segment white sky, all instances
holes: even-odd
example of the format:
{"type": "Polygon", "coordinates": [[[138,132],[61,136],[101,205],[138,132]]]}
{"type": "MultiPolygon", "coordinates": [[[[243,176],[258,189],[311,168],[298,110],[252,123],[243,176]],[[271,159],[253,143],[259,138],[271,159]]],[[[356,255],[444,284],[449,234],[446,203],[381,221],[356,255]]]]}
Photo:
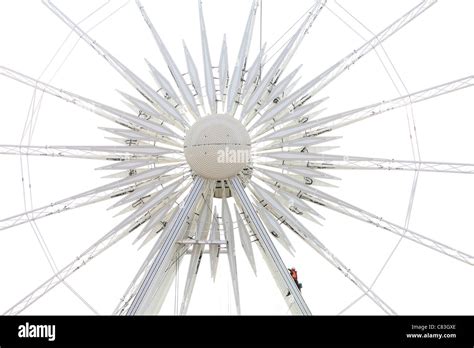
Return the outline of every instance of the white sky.
{"type": "MultiPolygon", "coordinates": [[[[474,49],[472,42],[474,2],[467,0],[441,1],[389,40],[384,46],[409,90],[414,91],[473,74],[474,49]]],[[[474,279],[472,267],[408,241],[403,241],[373,290],[400,314],[473,314],[474,279]]],[[[471,199],[474,194],[473,176],[467,175],[420,173],[410,226],[413,230],[474,255],[474,243],[471,199]]],[[[0,64],[32,76],[39,76],[69,30],[38,1],[11,1],[0,1],[0,64]]],[[[473,112],[473,90],[468,89],[414,106],[422,159],[474,163],[473,112]]],[[[393,234],[331,212],[319,210],[326,218],[324,227],[308,224],[309,228],[356,274],[368,284],[372,282],[398,240],[393,234]]],[[[0,312],[4,311],[52,274],[30,226],[23,225],[0,232],[0,312]]],[[[71,277],[69,283],[102,314],[111,313],[149,249],[138,250],[127,239],[71,277]]],[[[332,173],[342,178],[338,188],[327,189],[330,193],[396,223],[404,224],[413,173],[353,171],[332,173]]],[[[289,238],[298,250],[295,259],[282,250],[282,257],[288,265],[298,269],[305,299],[314,314],[336,314],[360,295],[360,291],[292,234],[289,238]]],[[[106,202],[40,220],[38,225],[58,265],[64,265],[118,222],[106,202]]],[[[130,1],[122,10],[91,32],[92,36],[134,71],[152,83],[143,58],[149,59],[164,72],[163,61],[134,3],[130,1]]],[[[343,136],[335,153],[364,156],[412,159],[405,112],[400,109],[346,128],[336,133],[343,136]]],[[[40,206],[102,184],[102,173],[93,169],[103,164],[92,161],[49,158],[30,158],[34,205],[40,206]]],[[[53,81],[53,85],[111,104],[120,105],[116,89],[131,91],[128,85],[88,46],[80,41],[53,81]]],[[[103,133],[97,127],[110,125],[89,113],[51,97],[45,97],[33,140],[36,145],[81,145],[104,144],[103,133]]],[[[292,67],[304,63],[301,82],[305,82],[361,44],[362,40],[325,9],[293,59],[292,67]]],[[[359,62],[321,94],[331,97],[327,104],[331,113],[398,96],[374,53],[359,62]]],[[[185,66],[181,40],[185,40],[199,67],[201,60],[197,5],[194,0],[143,1],[160,34],[182,70],[185,66]]],[[[203,0],[213,63],[217,65],[223,33],[227,34],[230,63],[233,67],[251,1],[203,0]]],[[[286,314],[287,310],[256,248],[258,278],[254,276],[241,247],[237,245],[242,314],[286,314]]],[[[189,314],[218,314],[235,313],[226,257],[221,257],[216,284],[210,281],[209,258],[205,254],[189,310],[189,314]]],[[[32,90],[2,77],[0,81],[0,144],[18,144],[25,121],[32,90]]],[[[340,0],[341,4],[376,33],[415,5],[417,1],[340,0]]],[[[263,0],[263,40],[272,43],[311,5],[312,1],[263,0]]],[[[0,156],[2,192],[0,199],[0,219],[21,212],[23,207],[19,158],[0,156]]],[[[61,285],[28,309],[25,314],[91,314],[89,310],[61,285]]],[[[99,1],[57,1],[57,5],[77,21],[99,5],[99,1]]],[[[381,314],[380,310],[365,297],[345,314],[381,314]]],[[[103,13],[84,24],[86,29],[124,1],[111,1],[103,13]]],[[[175,289],[172,285],[170,296],[162,309],[164,313],[173,314],[175,289]]],[[[184,261],[179,278],[182,292],[187,269],[184,261]]],[[[252,61],[258,46],[258,34],[253,44],[252,61]]],[[[335,11],[339,8],[333,0],[328,0],[329,7],[335,11]]],[[[65,47],[70,49],[77,40],[72,36],[65,47]]],[[[67,49],[54,62],[54,68],[59,65],[67,49]]],[[[48,70],[43,80],[51,78],[52,71],[48,70]]]]}

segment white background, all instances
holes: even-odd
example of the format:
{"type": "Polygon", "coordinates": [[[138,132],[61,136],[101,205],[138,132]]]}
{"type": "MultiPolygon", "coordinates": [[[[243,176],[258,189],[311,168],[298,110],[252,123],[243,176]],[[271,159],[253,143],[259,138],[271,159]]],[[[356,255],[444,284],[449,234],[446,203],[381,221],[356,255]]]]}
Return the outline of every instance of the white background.
{"type": "MultiPolygon", "coordinates": [[[[410,92],[473,74],[474,50],[472,43],[474,3],[468,0],[449,1],[443,0],[383,44],[410,92]]],[[[399,314],[473,314],[474,279],[472,267],[408,241],[403,241],[373,289],[399,314]]],[[[472,204],[474,181],[471,175],[420,173],[410,226],[413,230],[474,255],[472,204]]],[[[37,78],[70,30],[38,1],[1,1],[0,6],[0,64],[37,78]]],[[[468,89],[414,106],[422,159],[474,163],[473,89],[468,89]]],[[[324,227],[308,224],[309,228],[366,283],[371,283],[398,240],[397,236],[332,212],[320,210],[326,218],[324,227]]],[[[0,232],[0,312],[5,311],[52,274],[31,227],[23,225],[0,232]]],[[[138,251],[132,236],[71,277],[69,283],[101,314],[111,313],[150,247],[138,251]]],[[[332,173],[341,177],[338,188],[327,189],[330,193],[396,223],[404,224],[413,173],[356,171],[332,173]]],[[[64,265],[119,222],[112,211],[105,210],[112,203],[106,202],[37,221],[58,266],[64,265]]],[[[336,314],[361,294],[356,287],[294,236],[290,237],[298,252],[295,258],[282,251],[285,262],[296,267],[304,286],[303,294],[314,314],[336,314]]],[[[122,10],[91,32],[92,36],[148,82],[153,83],[143,59],[147,58],[164,72],[166,67],[133,1],[122,10]]],[[[400,109],[337,131],[343,137],[334,153],[406,159],[412,159],[405,111],[400,109]]],[[[30,158],[34,205],[40,206],[107,182],[95,168],[104,164],[92,161],[49,158],[30,158]]],[[[89,145],[106,143],[98,126],[110,126],[105,120],[46,95],[33,139],[35,145],[89,145]]],[[[115,89],[131,92],[131,88],[88,46],[80,41],[52,84],[112,105],[121,105],[115,89]]],[[[363,41],[328,11],[324,10],[293,60],[293,66],[303,63],[301,82],[305,82],[360,45],[363,41]]],[[[395,97],[397,93],[374,53],[359,62],[322,93],[332,98],[326,104],[331,113],[395,97]]],[[[197,5],[194,0],[144,1],[150,16],[180,68],[186,71],[181,39],[185,40],[198,65],[202,66],[197,5]]],[[[204,6],[213,63],[217,65],[223,33],[227,34],[230,62],[233,67],[251,1],[205,0],[204,6]]],[[[240,246],[237,250],[243,314],[286,314],[287,310],[256,248],[258,278],[253,275],[240,246]]],[[[210,280],[209,259],[204,255],[189,314],[218,314],[235,313],[226,257],[221,257],[216,284],[210,280]]],[[[20,139],[32,92],[30,88],[0,77],[0,144],[17,144],[20,139]]],[[[346,1],[340,2],[375,33],[416,5],[417,1],[346,1]]],[[[263,0],[263,40],[272,43],[311,5],[312,1],[263,0]]],[[[24,210],[19,159],[12,156],[0,156],[0,219],[24,210]]],[[[63,286],[59,286],[24,312],[32,314],[91,314],[89,310],[63,286]]],[[[99,1],[57,1],[57,5],[77,22],[98,5],[99,1]]],[[[382,314],[366,297],[344,314],[382,314]]],[[[162,312],[173,314],[174,293],[173,288],[162,312]]],[[[101,15],[120,5],[120,1],[112,1],[101,15]]],[[[256,32],[251,61],[258,46],[258,23],[256,32]]],[[[74,45],[76,39],[73,35],[68,41],[64,53],[74,45]]],[[[180,280],[182,290],[187,270],[182,266],[180,280]]],[[[102,16],[84,23],[87,29],[102,16]]],[[[329,8],[337,10],[336,4],[329,0],[329,8]]],[[[43,80],[51,78],[52,70],[48,70],[43,80]]],[[[54,66],[65,56],[61,53],[54,66]]]]}

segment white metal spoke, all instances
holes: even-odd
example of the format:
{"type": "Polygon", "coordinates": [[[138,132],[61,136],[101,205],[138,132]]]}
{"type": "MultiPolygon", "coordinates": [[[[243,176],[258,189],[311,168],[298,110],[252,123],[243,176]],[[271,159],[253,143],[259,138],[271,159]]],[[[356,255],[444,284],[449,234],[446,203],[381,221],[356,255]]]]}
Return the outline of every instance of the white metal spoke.
{"type": "Polygon", "coordinates": [[[227,113],[234,115],[240,100],[240,94],[242,86],[244,72],[246,68],[248,52],[250,47],[257,9],[259,5],[259,0],[253,0],[252,6],[250,12],[240,48],[236,63],[232,75],[229,85],[227,100],[227,113]]]}
{"type": "Polygon", "coordinates": [[[150,19],[147,14],[143,6],[139,0],[136,0],[136,3],[140,11],[145,22],[149,28],[152,34],[154,39],[157,44],[162,55],[183,97],[189,112],[196,118],[200,116],[195,100],[177,66],[163,42],[150,19]]]}
{"type": "MultiPolygon", "coordinates": [[[[125,293],[121,298],[113,313],[117,315],[125,315],[132,301],[144,275],[146,274],[152,265],[152,261],[156,254],[158,249],[155,245],[149,254],[148,254],[134,278],[128,287],[125,293]]],[[[157,294],[157,297],[163,298],[163,294],[168,290],[174,277],[173,273],[169,266],[166,272],[165,277],[162,288],[160,290],[160,294],[157,294]]],[[[190,245],[184,245],[177,251],[177,255],[183,255],[190,245]]],[[[182,257],[179,257],[178,262],[182,262],[182,257]]]]}
{"type": "MultiPolygon", "coordinates": [[[[217,244],[211,244],[209,247],[210,262],[211,270],[211,278],[215,281],[220,252],[221,247],[217,244]]],[[[216,240],[220,239],[218,227],[218,221],[217,212],[214,208],[214,212],[211,225],[210,236],[211,240],[216,240]]]]}
{"type": "Polygon", "coordinates": [[[216,92],[213,73],[212,70],[212,66],[209,49],[208,41],[204,18],[202,5],[202,1],[198,0],[199,6],[200,27],[201,35],[201,40],[204,68],[206,91],[209,107],[212,114],[215,114],[217,111],[217,101],[216,92]]]}
{"type": "MultiPolygon", "coordinates": [[[[245,81],[242,87],[241,93],[240,102],[243,105],[247,104],[248,99],[250,98],[257,85],[259,84],[261,76],[261,69],[264,57],[264,53],[265,51],[266,45],[264,45],[257,56],[252,64],[246,73],[244,77],[245,81]]],[[[247,124],[244,119],[244,124],[247,124]]]]}
{"type": "Polygon", "coordinates": [[[261,151],[280,149],[286,147],[292,148],[293,147],[303,148],[311,146],[316,145],[335,140],[339,139],[342,137],[332,136],[309,136],[303,137],[299,136],[292,139],[281,141],[275,141],[267,145],[262,146],[257,148],[256,150],[261,151]]]}
{"type": "Polygon", "coordinates": [[[27,146],[5,145],[0,145],[0,154],[32,155],[58,157],[65,157],[84,158],[110,160],[117,161],[121,161],[133,159],[149,159],[158,158],[164,155],[176,155],[181,153],[181,151],[155,146],[68,146],[27,146]]]}
{"type": "MultiPolygon", "coordinates": [[[[320,105],[325,99],[321,99],[312,103],[304,104],[299,106],[284,114],[279,117],[275,117],[272,121],[268,122],[264,127],[261,127],[259,131],[255,132],[254,137],[258,138],[259,137],[275,129],[274,126],[283,127],[287,129],[296,125],[308,124],[308,121],[320,115],[326,109],[321,109],[311,113],[312,114],[308,114],[311,110],[320,105]],[[289,126],[287,123],[293,121],[289,126]]],[[[309,125],[308,128],[312,128],[309,125]]],[[[284,137],[287,138],[288,136],[284,137]]]]}
{"type": "Polygon", "coordinates": [[[313,195],[305,193],[303,197],[327,208],[362,221],[369,223],[375,226],[388,231],[417,243],[440,253],[446,255],[470,265],[474,265],[474,256],[468,254],[464,252],[455,249],[442,243],[393,223],[348,203],[324,193],[317,195],[313,195]]]}
{"type": "Polygon", "coordinates": [[[328,84],[335,79],[361,58],[374,49],[384,41],[425,11],[434,4],[437,0],[424,0],[411,10],[363,45],[349,54],[317,77],[310,81],[269,109],[258,119],[255,125],[259,125],[270,120],[288,108],[293,103],[299,104],[298,100],[305,101],[312,97],[328,84]]]}
{"type": "Polygon", "coordinates": [[[126,80],[133,86],[148,100],[156,107],[172,116],[183,123],[184,125],[189,126],[188,122],[184,119],[175,107],[171,105],[168,101],[155,92],[152,88],[127,68],[116,58],[112,55],[94,40],[58,8],[53,4],[51,0],[45,0],[43,3],[60,19],[76,33],[80,38],[86,42],[101,56],[126,80]]]}
{"type": "Polygon", "coordinates": [[[295,164],[319,170],[330,169],[350,169],[373,170],[397,170],[420,171],[448,173],[474,174],[474,164],[462,163],[439,162],[417,161],[376,158],[324,154],[301,152],[275,151],[276,152],[262,152],[257,155],[278,160],[290,165],[295,164]]]}
{"type": "Polygon", "coordinates": [[[178,180],[159,190],[155,193],[144,203],[138,206],[135,211],[130,214],[116,226],[114,227],[113,231],[117,231],[127,227],[137,228],[149,220],[152,215],[152,211],[156,211],[161,206],[160,203],[164,204],[171,193],[176,191],[185,181],[184,177],[183,179],[178,180]]]}
{"type": "Polygon", "coordinates": [[[280,170],[287,171],[306,178],[315,178],[333,180],[341,180],[337,177],[327,173],[308,166],[303,163],[297,164],[291,162],[281,161],[269,161],[258,165],[261,165],[273,168],[277,168],[280,170]]]}
{"type": "MultiPolygon", "coordinates": [[[[191,257],[188,269],[183,298],[180,309],[180,314],[182,315],[187,313],[188,308],[199,269],[204,248],[204,244],[197,243],[192,245],[191,257]]],[[[208,205],[212,206],[212,201],[210,193],[213,193],[210,189],[209,192],[202,202],[199,214],[199,218],[196,226],[195,241],[197,242],[206,240],[208,236],[211,220],[212,211],[208,207],[208,205]]]]}
{"type": "Polygon", "coordinates": [[[234,234],[233,223],[230,211],[225,194],[222,201],[222,220],[225,238],[227,243],[227,247],[229,266],[231,275],[235,301],[237,314],[238,313],[239,315],[241,311],[240,306],[240,297],[238,279],[237,263],[236,259],[235,250],[235,243],[234,234]]]}
{"type": "Polygon", "coordinates": [[[407,230],[400,226],[387,221],[377,216],[341,200],[311,186],[306,185],[295,181],[277,172],[263,171],[264,174],[274,180],[274,185],[290,192],[296,192],[304,198],[308,198],[315,203],[320,204],[334,210],[336,210],[344,214],[372,224],[383,229],[404,237],[422,245],[471,265],[474,264],[474,257],[465,253],[417,233],[407,230]]]}
{"type": "Polygon", "coordinates": [[[267,230],[290,254],[295,255],[295,249],[288,238],[285,231],[284,231],[279,222],[267,209],[260,206],[256,199],[254,205],[257,211],[259,216],[267,229],[267,230]]]}
{"type": "Polygon", "coordinates": [[[314,79],[313,89],[310,95],[314,95],[324,88],[328,84],[333,81],[345,71],[346,71],[360,59],[380,45],[397,32],[423,13],[437,2],[437,0],[423,0],[416,6],[409,11],[376,35],[357,49],[350,53],[324,72],[314,79]]]}
{"type": "Polygon", "coordinates": [[[294,34],[271,67],[249,99],[243,109],[241,119],[244,117],[253,118],[257,111],[262,109],[271,101],[269,97],[278,80],[294,54],[301,43],[303,38],[325,5],[326,1],[317,0],[307,17],[295,34],[294,34]]]}
{"type": "MultiPolygon", "coordinates": [[[[142,118],[147,119],[164,126],[164,122],[167,122],[171,124],[182,132],[186,131],[184,125],[179,119],[176,119],[166,113],[160,113],[152,106],[146,102],[120,91],[117,91],[126,99],[125,104],[135,112],[142,118]]],[[[183,138],[177,134],[176,133],[176,137],[180,139],[183,138]]]]}
{"type": "Polygon", "coordinates": [[[195,63],[184,41],[183,42],[183,46],[189,75],[195,94],[198,98],[199,102],[200,105],[204,107],[204,103],[203,99],[202,90],[201,84],[198,71],[195,63]]]}
{"type": "MultiPolygon", "coordinates": [[[[147,244],[150,240],[154,238],[156,234],[162,230],[165,226],[164,222],[169,220],[170,216],[174,214],[174,210],[178,207],[173,208],[172,203],[176,201],[186,190],[189,186],[189,184],[183,186],[179,191],[169,196],[165,200],[155,207],[153,212],[150,217],[145,226],[140,232],[136,238],[133,243],[135,243],[139,240],[143,238],[144,239],[140,248],[147,244]]],[[[130,208],[129,206],[129,211],[135,209],[135,202],[130,208]]],[[[140,200],[138,204],[144,204],[140,200]]]]}
{"type": "Polygon", "coordinates": [[[145,60],[150,70],[150,72],[159,88],[158,91],[166,99],[172,99],[176,103],[176,107],[180,107],[180,99],[178,95],[174,89],[171,84],[166,78],[166,77],[161,74],[158,69],[151,64],[148,60],[145,60]]]}
{"type": "Polygon", "coordinates": [[[322,242],[318,239],[309,231],[296,219],[284,213],[283,214],[284,207],[277,200],[273,198],[270,192],[252,185],[252,187],[255,191],[254,193],[262,206],[268,206],[279,215],[283,215],[279,219],[292,230],[310,246],[348,278],[352,282],[358,287],[377,305],[387,314],[395,314],[395,312],[366,285],[356,276],[336,257],[326,248],[322,242]]]}
{"type": "MultiPolygon", "coordinates": [[[[0,154],[5,155],[40,156],[55,157],[76,158],[100,160],[123,161],[127,161],[134,158],[134,156],[129,154],[116,152],[95,151],[88,149],[74,148],[70,148],[58,146],[29,146],[7,145],[0,145],[0,154]]],[[[146,155],[141,158],[145,160],[153,158],[149,155],[146,155]]]]}
{"type": "Polygon", "coordinates": [[[284,139],[293,135],[300,134],[307,134],[310,132],[309,130],[318,126],[322,123],[321,119],[316,119],[316,120],[300,123],[293,124],[279,129],[275,131],[268,134],[263,134],[254,138],[252,142],[258,142],[274,140],[279,139],[284,139]]]}
{"type": "Polygon", "coordinates": [[[474,85],[474,76],[469,76],[464,78],[453,81],[433,87],[417,92],[390,100],[377,103],[355,109],[332,115],[327,118],[328,122],[322,123],[325,126],[311,133],[317,135],[340,128],[365,119],[384,113],[388,111],[406,106],[415,103],[430,99],[466,88],[474,85]]]}
{"type": "Polygon", "coordinates": [[[270,86],[272,84],[276,84],[276,80],[281,73],[279,69],[283,63],[287,55],[295,43],[302,28],[300,28],[300,31],[295,34],[284,49],[270,69],[262,79],[255,90],[253,91],[248,100],[244,106],[240,119],[242,120],[246,117],[251,119],[256,114],[260,107],[263,102],[261,101],[264,96],[266,92],[270,93],[272,89],[270,86]]]}
{"type": "Polygon", "coordinates": [[[76,94],[52,86],[12,70],[4,67],[0,67],[0,74],[8,77],[42,91],[57,97],[110,120],[126,127],[141,132],[140,128],[144,128],[148,132],[156,136],[164,136],[182,139],[182,137],[164,125],[153,121],[148,117],[141,117],[147,115],[145,112],[138,116],[134,115],[76,94]]]}
{"type": "Polygon", "coordinates": [[[294,281],[291,277],[277,250],[273,244],[267,232],[248,197],[240,181],[237,177],[232,177],[230,181],[233,193],[237,198],[238,202],[245,213],[249,222],[251,223],[252,227],[258,238],[258,243],[262,249],[262,254],[269,267],[282,295],[290,306],[293,313],[303,315],[311,315],[311,312],[303,298],[301,293],[294,281]],[[295,306],[291,306],[290,299],[294,300],[295,306]],[[291,296],[285,296],[288,291],[291,296]]]}
{"type": "Polygon", "coordinates": [[[177,167],[174,166],[164,166],[162,167],[150,169],[142,173],[128,177],[110,184],[105,185],[55,202],[45,206],[23,213],[6,218],[0,220],[0,230],[3,230],[48,216],[66,211],[83,206],[95,203],[108,199],[114,198],[134,191],[139,184],[143,182],[155,179],[177,167]]]}
{"type": "Polygon", "coordinates": [[[242,247],[253,270],[256,276],[256,268],[250,236],[238,209],[236,205],[234,205],[234,208],[236,216],[238,230],[242,247]]]}
{"type": "Polygon", "coordinates": [[[169,223],[163,233],[163,239],[162,244],[150,268],[141,283],[140,287],[137,291],[132,303],[127,311],[127,315],[132,315],[144,313],[148,313],[149,309],[147,305],[153,300],[154,291],[160,286],[161,281],[165,275],[166,268],[176,251],[176,242],[182,238],[183,228],[189,218],[189,216],[201,193],[204,185],[204,180],[201,178],[196,178],[192,188],[181,208],[169,223]]]}
{"type": "Polygon", "coordinates": [[[219,62],[219,85],[220,95],[223,111],[225,108],[225,103],[229,81],[229,76],[228,55],[226,37],[224,34],[219,62]]]}
{"type": "Polygon", "coordinates": [[[22,313],[23,311],[45,295],[59,284],[63,282],[70,276],[77,271],[82,268],[94,258],[114,245],[128,235],[109,232],[89,247],[72,261],[53,276],[47,280],[34,290],[5,312],[4,315],[17,315],[22,313]]]}

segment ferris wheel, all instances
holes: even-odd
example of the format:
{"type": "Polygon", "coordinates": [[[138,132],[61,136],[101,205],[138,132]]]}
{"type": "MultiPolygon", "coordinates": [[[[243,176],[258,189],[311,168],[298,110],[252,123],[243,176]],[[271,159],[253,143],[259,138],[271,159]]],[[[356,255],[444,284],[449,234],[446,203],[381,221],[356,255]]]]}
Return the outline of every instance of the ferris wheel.
{"type": "Polygon", "coordinates": [[[435,0],[424,0],[318,75],[299,83],[299,68],[289,69],[299,48],[322,12],[330,9],[326,0],[316,0],[292,29],[278,51],[261,43],[258,52],[251,52],[252,40],[257,40],[257,23],[262,12],[261,0],[252,1],[234,66],[230,64],[225,35],[216,61],[210,51],[202,1],[198,0],[201,45],[202,67],[198,67],[195,57],[184,43],[185,69],[179,67],[140,1],[135,2],[169,70],[170,79],[151,62],[146,61],[155,85],[148,84],[71,19],[50,0],[43,0],[44,5],[107,62],[132,88],[119,94],[126,106],[118,108],[46,83],[6,67],[0,67],[0,74],[91,112],[110,122],[110,126],[101,128],[109,136],[110,144],[97,146],[51,145],[0,145],[0,155],[45,156],[95,160],[105,163],[98,169],[114,172],[107,177],[113,181],[61,200],[0,220],[0,231],[96,203],[110,200],[121,221],[70,262],[8,309],[5,314],[19,314],[58,285],[67,283],[68,277],[84,268],[98,256],[133,233],[136,242],[153,245],[112,314],[123,315],[159,314],[177,276],[176,268],[186,260],[188,265],[179,314],[187,314],[202,259],[209,258],[212,279],[216,277],[219,262],[228,262],[236,314],[241,312],[237,248],[241,248],[252,270],[256,272],[255,251],[260,253],[289,312],[296,315],[310,315],[314,313],[306,302],[298,282],[281,256],[281,252],[297,253],[291,241],[295,237],[301,240],[369,299],[385,314],[398,314],[395,310],[323,243],[311,226],[321,225],[327,210],[367,223],[380,229],[380,233],[390,233],[471,267],[474,263],[472,255],[408,228],[409,217],[404,225],[392,222],[342,199],[328,189],[338,181],[337,170],[409,171],[415,173],[414,186],[419,172],[474,174],[474,163],[421,161],[415,143],[413,160],[355,156],[335,153],[340,132],[352,125],[397,109],[473,86],[474,76],[470,76],[334,114],[324,106],[328,98],[324,93],[328,85],[435,4],[435,0]]]}

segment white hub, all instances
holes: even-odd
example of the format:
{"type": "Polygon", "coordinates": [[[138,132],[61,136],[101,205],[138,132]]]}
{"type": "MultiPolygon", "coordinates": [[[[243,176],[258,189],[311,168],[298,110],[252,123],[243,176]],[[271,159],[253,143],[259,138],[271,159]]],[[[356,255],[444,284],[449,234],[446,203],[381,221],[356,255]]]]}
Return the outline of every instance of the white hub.
{"type": "Polygon", "coordinates": [[[197,174],[208,179],[225,179],[236,175],[246,166],[250,159],[250,138],[247,131],[240,121],[228,115],[210,115],[202,118],[195,122],[187,132],[184,143],[184,151],[185,157],[192,170],[197,174]]]}

